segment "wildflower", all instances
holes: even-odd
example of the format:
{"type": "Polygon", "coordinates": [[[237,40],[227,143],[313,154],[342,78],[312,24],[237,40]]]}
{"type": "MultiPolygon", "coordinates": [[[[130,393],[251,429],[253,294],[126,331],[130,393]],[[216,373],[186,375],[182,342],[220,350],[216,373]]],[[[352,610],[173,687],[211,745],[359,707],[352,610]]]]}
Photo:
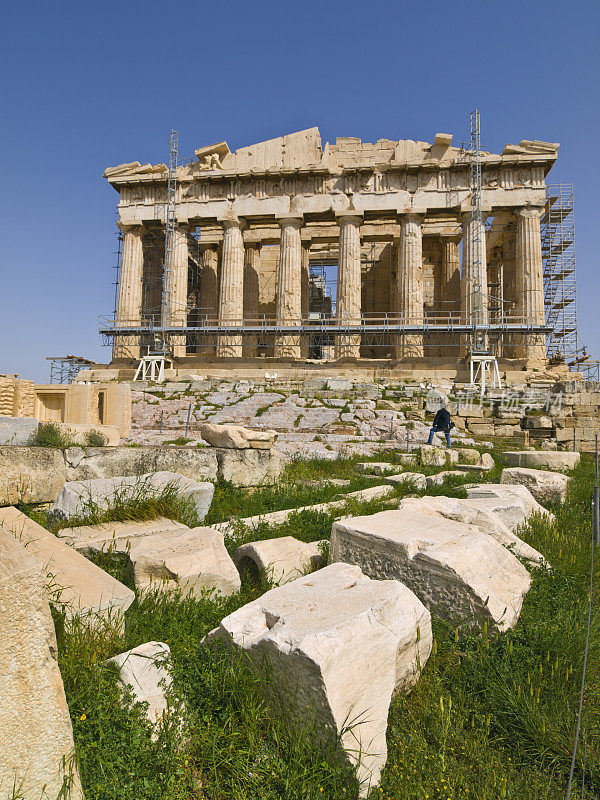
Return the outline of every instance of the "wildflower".
{"type": "Polygon", "coordinates": [[[81,722],[82,721],[85,721],[86,719],[87,718],[85,713],[82,713],[80,717],[81,722]]]}

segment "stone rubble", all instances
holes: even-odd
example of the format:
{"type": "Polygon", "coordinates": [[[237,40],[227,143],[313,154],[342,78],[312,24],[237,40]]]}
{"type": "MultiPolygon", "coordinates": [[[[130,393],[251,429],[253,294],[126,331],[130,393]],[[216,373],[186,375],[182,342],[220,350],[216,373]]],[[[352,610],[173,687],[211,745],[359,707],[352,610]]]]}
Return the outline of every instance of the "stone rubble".
{"type": "Polygon", "coordinates": [[[504,631],[515,626],[518,620],[523,599],[531,583],[530,575],[513,554],[490,536],[481,532],[477,527],[426,513],[404,510],[385,511],[369,516],[346,519],[333,523],[330,546],[330,562],[344,562],[357,565],[369,577],[380,580],[390,579],[399,580],[411,589],[427,607],[452,620],[487,623],[493,628],[504,631]]]}
{"type": "Polygon", "coordinates": [[[245,653],[252,667],[262,676],[268,671],[269,679],[264,682],[264,690],[276,709],[287,708],[310,727],[314,724],[322,739],[336,741],[343,757],[357,767],[361,798],[365,797],[370,788],[377,785],[387,757],[386,733],[389,704],[395,691],[411,689],[432,650],[430,613],[408,588],[395,580],[374,581],[363,575],[359,568],[345,564],[333,564],[314,573],[273,589],[223,619],[218,628],[207,637],[207,641],[222,640],[234,651],[245,653]]]}
{"type": "Polygon", "coordinates": [[[541,503],[564,503],[566,499],[568,486],[570,478],[561,473],[543,470],[518,467],[508,467],[503,470],[500,479],[501,484],[518,484],[526,487],[537,501],[541,503]]]}
{"type": "Polygon", "coordinates": [[[277,586],[294,580],[310,571],[324,566],[324,562],[318,542],[304,543],[290,536],[247,543],[238,548],[233,556],[233,561],[239,571],[242,582],[256,572],[262,577],[277,586]]]}
{"type": "Polygon", "coordinates": [[[426,497],[419,498],[403,498],[397,507],[401,510],[435,514],[459,522],[474,526],[484,533],[489,535],[513,553],[533,566],[547,566],[547,562],[541,554],[513,533],[495,512],[479,507],[472,501],[442,496],[426,497]]]}
{"type": "Polygon", "coordinates": [[[509,467],[539,468],[552,470],[559,472],[567,472],[575,468],[580,463],[580,455],[578,452],[526,451],[503,451],[502,458],[505,464],[509,467]]]}
{"type": "Polygon", "coordinates": [[[117,671],[120,686],[131,690],[135,703],[146,703],[145,715],[149,722],[155,727],[159,726],[168,710],[168,695],[172,685],[172,680],[170,672],[167,666],[170,660],[170,647],[163,642],[151,641],[108,659],[105,663],[117,671]]]}
{"type": "Polygon", "coordinates": [[[4,797],[18,797],[24,800],[38,800],[42,797],[55,798],[60,796],[64,780],[71,780],[70,800],[82,800],[83,795],[75,764],[73,733],[62,680],[57,661],[57,643],[46,591],[47,576],[39,558],[4,529],[0,527],[0,629],[2,633],[0,652],[0,783],[4,797]],[[18,788],[15,794],[11,791],[14,785],[18,788]]]}
{"type": "Polygon", "coordinates": [[[514,533],[525,523],[530,516],[537,513],[547,517],[550,521],[554,519],[554,515],[537,502],[529,490],[525,486],[502,484],[470,484],[465,486],[467,497],[471,504],[497,513],[510,530],[514,533]]]}
{"type": "Polygon", "coordinates": [[[118,556],[127,556],[134,538],[176,530],[188,530],[187,526],[175,520],[160,517],[155,519],[142,521],[110,522],[102,524],[59,529],[56,536],[88,558],[101,553],[111,553],[118,556]]]}
{"type": "Polygon", "coordinates": [[[175,590],[200,598],[208,592],[214,591],[226,597],[238,591],[241,585],[239,574],[225,547],[223,534],[211,528],[198,527],[190,529],[178,529],[134,538],[128,553],[130,568],[137,590],[157,589],[161,591],[175,590]]]}
{"type": "Polygon", "coordinates": [[[92,626],[102,624],[120,630],[122,626],[122,616],[136,597],[132,591],[44,528],[15,508],[9,507],[0,509],[0,532],[4,535],[11,535],[25,546],[29,552],[40,560],[46,574],[48,598],[66,611],[67,618],[78,617],[92,626]]]}
{"type": "Polygon", "coordinates": [[[68,519],[88,514],[93,510],[107,510],[114,502],[160,495],[163,491],[172,488],[180,497],[191,500],[199,520],[203,520],[210,508],[215,486],[209,482],[197,482],[176,473],[164,471],[134,476],[66,482],[50,510],[50,515],[62,519],[68,519]]]}
{"type": "Polygon", "coordinates": [[[268,430],[257,431],[238,425],[211,424],[206,423],[200,426],[200,433],[203,439],[211,446],[218,448],[246,449],[251,448],[270,450],[273,446],[277,437],[277,432],[268,430]]]}

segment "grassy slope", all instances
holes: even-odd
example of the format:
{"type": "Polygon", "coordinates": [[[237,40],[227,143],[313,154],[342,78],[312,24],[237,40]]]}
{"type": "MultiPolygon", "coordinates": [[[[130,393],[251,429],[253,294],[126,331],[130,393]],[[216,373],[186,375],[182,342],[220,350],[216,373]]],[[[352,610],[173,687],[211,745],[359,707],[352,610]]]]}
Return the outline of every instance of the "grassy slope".
{"type": "MultiPolygon", "coordinates": [[[[296,729],[292,720],[275,717],[261,702],[257,681],[243,666],[218,653],[199,650],[200,639],[226,615],[266,589],[255,586],[225,601],[148,597],[130,607],[124,637],[59,631],[60,662],[72,717],[87,800],[206,797],[212,800],[349,798],[357,796],[352,777],[327,751],[315,746],[311,736],[296,729]],[[100,664],[105,658],[153,638],[167,642],[172,649],[175,684],[187,707],[188,729],[183,738],[175,727],[153,743],[138,711],[121,707],[113,675],[100,664]]],[[[389,757],[381,785],[371,797],[399,800],[440,800],[450,798],[533,800],[563,798],[576,713],[587,609],[589,558],[589,501],[592,473],[589,462],[578,467],[567,504],[557,509],[556,526],[537,520],[522,535],[555,566],[551,574],[537,573],[516,630],[493,639],[435,622],[435,650],[412,694],[395,698],[390,711],[388,734],[389,757]]],[[[599,749],[600,735],[600,617],[595,613],[583,729],[587,760],[586,798],[600,797],[599,749]]],[[[290,478],[298,484],[312,478],[357,477],[350,461],[295,466],[290,478]]],[[[299,516],[285,529],[260,531],[262,535],[304,534],[301,538],[314,539],[331,525],[331,518],[314,521],[315,531],[299,516]]],[[[236,502],[232,487],[221,487],[221,504],[223,514],[236,502]]],[[[276,489],[254,501],[265,510],[280,503],[276,489]]],[[[248,493],[240,493],[240,513],[258,513],[248,493]]],[[[382,503],[355,509],[355,513],[378,510],[382,503]]],[[[443,489],[435,493],[460,494],[460,489],[443,489]]],[[[304,503],[307,495],[301,487],[297,499],[304,503]]],[[[310,494],[312,503],[329,498],[310,494]]]]}

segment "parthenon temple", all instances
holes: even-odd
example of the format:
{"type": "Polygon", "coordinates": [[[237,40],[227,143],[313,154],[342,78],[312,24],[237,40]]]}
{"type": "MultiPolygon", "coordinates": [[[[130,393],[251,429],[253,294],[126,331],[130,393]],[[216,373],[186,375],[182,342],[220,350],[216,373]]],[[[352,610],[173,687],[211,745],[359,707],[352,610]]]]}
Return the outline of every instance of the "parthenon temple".
{"type": "Polygon", "coordinates": [[[122,253],[115,315],[101,328],[113,341],[113,365],[132,363],[151,350],[160,331],[168,333],[171,357],[179,365],[264,359],[294,362],[377,360],[407,365],[425,360],[433,364],[464,357],[473,325],[485,334],[487,345],[499,359],[514,359],[529,367],[545,360],[544,295],[540,223],[545,204],[545,178],[557,157],[558,144],[528,140],[505,146],[501,154],[481,153],[480,215],[474,214],[469,151],[452,144],[452,135],[437,133],[433,142],[383,139],[371,144],[347,136],[323,145],[317,127],[231,151],[226,142],[199,148],[190,162],[179,166],[169,182],[169,167],[134,162],[107,169],[103,175],[119,194],[119,227],[122,233],[122,253]],[[171,245],[165,250],[170,190],[174,191],[171,245]]]}

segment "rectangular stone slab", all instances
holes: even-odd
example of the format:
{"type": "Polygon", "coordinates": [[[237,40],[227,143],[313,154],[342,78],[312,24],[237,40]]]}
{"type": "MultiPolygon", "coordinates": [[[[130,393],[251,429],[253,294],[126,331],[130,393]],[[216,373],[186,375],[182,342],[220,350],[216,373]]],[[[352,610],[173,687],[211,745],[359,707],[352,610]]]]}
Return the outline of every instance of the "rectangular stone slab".
{"type": "Polygon", "coordinates": [[[134,539],[129,550],[129,557],[136,588],[141,591],[153,586],[159,589],[173,589],[199,597],[214,590],[225,596],[235,593],[241,586],[239,573],[225,547],[223,534],[209,527],[197,527],[167,531],[134,539]]]}
{"type": "Polygon", "coordinates": [[[41,562],[9,533],[0,528],[0,629],[3,635],[0,650],[0,787],[3,797],[17,797],[27,800],[59,797],[65,774],[65,765],[72,774],[73,784],[70,795],[71,800],[82,798],[81,788],[74,762],[73,733],[62,680],[57,661],[57,648],[54,627],[45,590],[46,577],[41,562]],[[13,796],[11,789],[15,783],[18,788],[13,796]]]}
{"type": "Polygon", "coordinates": [[[491,537],[473,526],[436,516],[405,509],[343,520],[333,523],[330,546],[330,562],[343,562],[358,565],[365,574],[374,579],[394,579],[405,583],[429,609],[453,620],[465,620],[480,623],[486,621],[493,627],[504,631],[517,623],[524,597],[531,583],[529,574],[516,557],[491,537]]]}
{"type": "Polygon", "coordinates": [[[66,482],[51,509],[50,514],[63,519],[86,515],[92,509],[107,510],[117,497],[123,500],[155,496],[159,494],[172,486],[180,497],[191,499],[199,519],[203,520],[209,510],[214,492],[214,485],[209,482],[197,482],[176,473],[164,471],[140,475],[66,482]]]}
{"type": "Polygon", "coordinates": [[[466,486],[467,497],[472,504],[496,513],[513,533],[526,523],[528,517],[535,513],[540,513],[547,516],[550,520],[554,519],[554,515],[537,502],[527,487],[518,485],[486,484],[470,484],[466,486]]]}
{"type": "Polygon", "coordinates": [[[67,478],[65,463],[62,451],[56,448],[16,446],[0,446],[0,506],[7,506],[23,503],[40,503],[51,502],[55,500],[67,478]]]}
{"type": "Polygon", "coordinates": [[[88,557],[92,554],[109,551],[119,555],[127,555],[132,541],[138,537],[174,530],[189,529],[183,523],[162,517],[151,520],[116,522],[110,522],[97,525],[82,526],[60,529],[56,535],[79,552],[88,557]]]}
{"type": "Polygon", "coordinates": [[[502,456],[504,462],[508,467],[544,468],[559,472],[566,472],[572,470],[579,464],[580,456],[579,452],[555,451],[505,451],[502,456]]]}
{"type": "Polygon", "coordinates": [[[224,618],[219,627],[207,637],[208,642],[220,638],[235,652],[246,654],[252,667],[263,680],[264,692],[277,711],[283,704],[325,740],[333,737],[342,757],[357,767],[361,798],[377,783],[387,756],[386,733],[389,704],[395,690],[408,690],[415,684],[432,648],[431,615],[413,593],[399,581],[370,581],[358,568],[345,564],[333,564],[268,592],[224,618]]]}
{"type": "Polygon", "coordinates": [[[94,623],[95,616],[119,626],[118,617],[130,606],[135,597],[134,592],[122,584],[44,528],[13,507],[0,509],[0,526],[5,534],[9,534],[26,546],[27,551],[38,558],[42,563],[49,586],[49,595],[52,600],[58,591],[58,604],[64,606],[68,617],[80,616],[94,623]]]}

